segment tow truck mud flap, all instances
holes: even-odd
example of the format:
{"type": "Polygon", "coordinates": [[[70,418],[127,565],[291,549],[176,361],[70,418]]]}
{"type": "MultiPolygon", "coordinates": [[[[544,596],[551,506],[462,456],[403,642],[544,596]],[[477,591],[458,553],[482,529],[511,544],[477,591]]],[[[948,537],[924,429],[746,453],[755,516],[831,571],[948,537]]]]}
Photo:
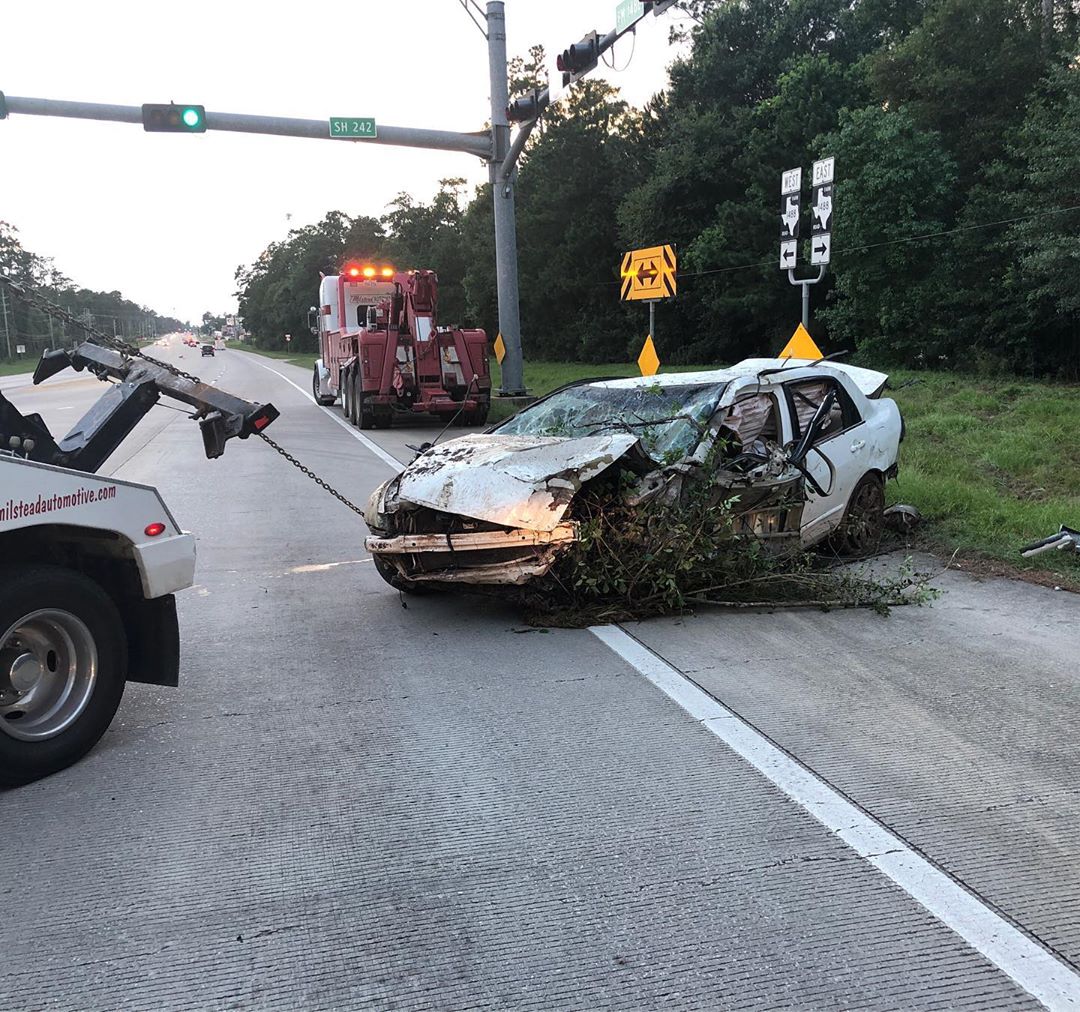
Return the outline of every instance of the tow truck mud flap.
{"type": "Polygon", "coordinates": [[[128,681],[175,687],[179,684],[179,660],[180,652],[179,629],[174,595],[170,594],[152,599],[133,598],[127,601],[123,613],[128,642],[128,681]]]}

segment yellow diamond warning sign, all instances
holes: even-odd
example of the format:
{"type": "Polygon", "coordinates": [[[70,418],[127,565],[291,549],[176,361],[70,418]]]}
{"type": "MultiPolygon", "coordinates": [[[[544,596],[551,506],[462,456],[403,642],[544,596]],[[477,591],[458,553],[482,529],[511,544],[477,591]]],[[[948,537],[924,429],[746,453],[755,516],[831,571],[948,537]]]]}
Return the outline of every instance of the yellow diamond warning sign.
{"type": "Polygon", "coordinates": [[[660,361],[651,335],[648,335],[637,360],[642,376],[652,376],[656,374],[660,366],[660,361]]]}
{"type": "Polygon", "coordinates": [[[506,354],[506,350],[505,343],[502,337],[501,333],[499,333],[494,343],[494,351],[498,363],[501,364],[506,354]]]}
{"type": "Polygon", "coordinates": [[[791,338],[778,357],[782,359],[794,359],[816,361],[823,358],[823,354],[817,346],[804,326],[800,323],[791,338]]]}
{"type": "Polygon", "coordinates": [[[676,296],[677,287],[676,278],[677,262],[674,248],[671,244],[630,251],[624,255],[621,266],[621,299],[625,301],[662,299],[676,296]]]}

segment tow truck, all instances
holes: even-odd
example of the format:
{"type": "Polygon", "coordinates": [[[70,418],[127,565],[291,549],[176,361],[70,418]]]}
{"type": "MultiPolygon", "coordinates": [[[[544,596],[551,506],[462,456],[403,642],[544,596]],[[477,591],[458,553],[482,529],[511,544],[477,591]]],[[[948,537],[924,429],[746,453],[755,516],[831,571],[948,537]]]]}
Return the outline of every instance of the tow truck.
{"type": "Polygon", "coordinates": [[[245,401],[129,348],[119,351],[88,340],[70,350],[45,351],[32,377],[36,385],[68,367],[114,382],[66,436],[56,440],[39,414],[24,415],[0,393],[0,787],[18,786],[68,767],[90,750],[108,728],[129,680],[176,687],[179,680],[179,634],[174,593],[193,585],[195,563],[194,536],[182,530],[155,487],[96,474],[110,455],[163,394],[193,407],[208,459],[222,455],[228,439],[260,433],[279,415],[273,405],[245,401]]]}
{"type": "Polygon", "coordinates": [[[456,420],[463,425],[483,425],[489,412],[491,384],[485,331],[478,329],[441,328],[437,324],[438,277],[433,270],[412,270],[400,272],[391,267],[360,266],[353,263],[336,275],[321,276],[320,305],[309,310],[309,327],[320,340],[320,357],[314,365],[312,391],[317,404],[332,405],[340,395],[343,413],[356,427],[367,429],[392,426],[395,413],[432,414],[447,422],[456,420]]]}

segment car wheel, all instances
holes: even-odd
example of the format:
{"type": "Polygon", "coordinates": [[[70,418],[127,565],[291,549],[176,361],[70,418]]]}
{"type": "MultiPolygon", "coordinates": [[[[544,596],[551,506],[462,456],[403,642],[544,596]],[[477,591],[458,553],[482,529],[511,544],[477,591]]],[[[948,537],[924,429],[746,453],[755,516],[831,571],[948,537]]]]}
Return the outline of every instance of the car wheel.
{"type": "Polygon", "coordinates": [[[0,786],[10,787],[28,783],[68,767],[88,752],[107,729],[122,699],[127,673],[127,645],[122,622],[113,601],[97,583],[74,571],[54,566],[0,567],[0,786]]]}
{"type": "Polygon", "coordinates": [[[850,497],[843,520],[833,540],[839,553],[850,556],[865,556],[874,553],[880,545],[884,524],[884,487],[880,475],[868,472],[859,482],[850,497]]]}
{"type": "Polygon", "coordinates": [[[437,592],[440,588],[427,584],[419,584],[410,582],[403,579],[395,566],[377,554],[372,556],[376,570],[385,582],[396,590],[406,593],[419,596],[427,595],[437,592]]]}

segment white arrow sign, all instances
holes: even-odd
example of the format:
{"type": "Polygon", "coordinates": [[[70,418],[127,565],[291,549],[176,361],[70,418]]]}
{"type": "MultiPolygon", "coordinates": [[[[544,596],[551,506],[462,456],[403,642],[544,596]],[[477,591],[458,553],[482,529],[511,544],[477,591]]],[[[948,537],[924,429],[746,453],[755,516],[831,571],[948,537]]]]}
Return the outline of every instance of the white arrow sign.
{"type": "Polygon", "coordinates": [[[779,266],[781,270],[793,269],[796,265],[797,255],[797,240],[789,240],[780,242],[780,247],[779,266]]]}
{"type": "Polygon", "coordinates": [[[823,233],[812,237],[811,243],[811,263],[814,265],[823,265],[830,263],[831,247],[831,233],[823,233]]]}

